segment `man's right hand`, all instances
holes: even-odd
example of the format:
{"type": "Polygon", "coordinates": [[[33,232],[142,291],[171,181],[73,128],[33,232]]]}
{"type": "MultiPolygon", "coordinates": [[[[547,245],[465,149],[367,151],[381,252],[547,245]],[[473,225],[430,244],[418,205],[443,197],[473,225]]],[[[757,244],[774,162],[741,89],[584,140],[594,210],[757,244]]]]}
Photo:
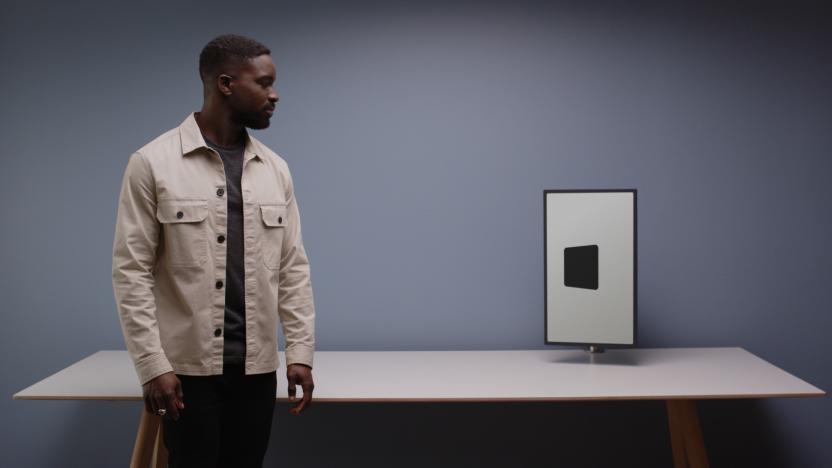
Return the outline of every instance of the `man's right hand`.
{"type": "Polygon", "coordinates": [[[181,382],[173,372],[168,372],[154,378],[143,385],[143,397],[146,410],[153,415],[157,415],[157,409],[166,409],[166,415],[175,421],[179,419],[179,410],[184,409],[184,403],[181,382]]]}

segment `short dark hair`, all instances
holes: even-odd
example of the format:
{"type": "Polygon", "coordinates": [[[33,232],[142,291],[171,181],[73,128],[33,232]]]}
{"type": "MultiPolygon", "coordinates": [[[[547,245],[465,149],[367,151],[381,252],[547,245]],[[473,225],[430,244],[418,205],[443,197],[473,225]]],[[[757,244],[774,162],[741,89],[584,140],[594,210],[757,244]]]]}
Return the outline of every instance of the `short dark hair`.
{"type": "Polygon", "coordinates": [[[206,84],[211,82],[227,65],[236,66],[247,60],[265,54],[271,55],[270,49],[256,40],[244,36],[232,34],[225,34],[212,39],[202,50],[199,57],[199,73],[202,81],[206,84]]]}

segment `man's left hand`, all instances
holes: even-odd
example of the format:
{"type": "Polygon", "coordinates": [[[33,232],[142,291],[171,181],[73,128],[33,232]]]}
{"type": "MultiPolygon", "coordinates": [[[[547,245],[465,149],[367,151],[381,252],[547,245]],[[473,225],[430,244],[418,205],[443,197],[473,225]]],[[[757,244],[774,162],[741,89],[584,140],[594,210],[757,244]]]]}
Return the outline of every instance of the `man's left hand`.
{"type": "Polygon", "coordinates": [[[287,367],[288,393],[290,403],[296,400],[296,386],[301,385],[303,393],[302,399],[300,403],[289,409],[290,413],[297,415],[309,407],[312,402],[312,396],[314,385],[312,374],[311,367],[303,364],[292,364],[287,367]]]}

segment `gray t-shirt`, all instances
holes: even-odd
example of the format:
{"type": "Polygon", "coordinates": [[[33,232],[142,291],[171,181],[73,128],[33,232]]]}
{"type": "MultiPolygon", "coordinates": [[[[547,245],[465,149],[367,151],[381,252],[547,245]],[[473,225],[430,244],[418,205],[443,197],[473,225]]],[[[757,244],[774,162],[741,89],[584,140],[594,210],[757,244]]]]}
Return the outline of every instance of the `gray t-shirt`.
{"type": "Polygon", "coordinates": [[[244,262],[243,209],[241,190],[241,177],[245,138],[233,147],[222,147],[205,138],[206,144],[218,152],[222,160],[226,176],[227,218],[227,230],[226,234],[218,233],[214,242],[219,242],[221,234],[227,249],[227,260],[225,284],[224,348],[224,364],[244,365],[246,352],[245,343],[245,312],[244,289],[245,279],[244,262]]]}

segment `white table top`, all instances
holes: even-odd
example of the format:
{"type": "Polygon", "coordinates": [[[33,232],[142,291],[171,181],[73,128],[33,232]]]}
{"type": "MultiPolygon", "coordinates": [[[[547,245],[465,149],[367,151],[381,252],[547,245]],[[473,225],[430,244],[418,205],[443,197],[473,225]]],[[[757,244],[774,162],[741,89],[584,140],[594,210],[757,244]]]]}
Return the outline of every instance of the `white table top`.
{"type": "MultiPolygon", "coordinates": [[[[315,382],[314,398],[315,402],[440,401],[518,401],[753,398],[825,396],[825,392],[740,348],[712,348],[612,349],[593,355],[579,349],[487,351],[316,351],[313,375],[315,382]]],[[[141,400],[141,390],[127,351],[100,351],[15,394],[14,399],[141,400]]],[[[287,394],[284,356],[281,352],[281,367],[278,371],[278,400],[285,401],[287,394]]]]}

